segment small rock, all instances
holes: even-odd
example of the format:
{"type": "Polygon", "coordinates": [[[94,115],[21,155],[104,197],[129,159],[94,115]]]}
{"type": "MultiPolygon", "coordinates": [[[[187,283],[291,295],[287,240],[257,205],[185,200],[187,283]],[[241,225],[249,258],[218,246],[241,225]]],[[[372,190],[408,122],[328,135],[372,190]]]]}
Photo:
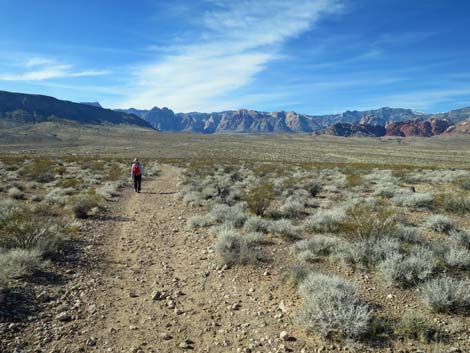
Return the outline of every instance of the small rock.
{"type": "Polygon", "coordinates": [[[290,337],[289,338],[289,334],[285,331],[282,331],[279,336],[281,340],[286,341],[288,341],[290,337]]]}
{"type": "Polygon", "coordinates": [[[189,349],[193,348],[191,346],[192,342],[189,340],[185,340],[179,344],[179,347],[183,349],[189,349]]]}
{"type": "Polygon", "coordinates": [[[86,342],[86,345],[91,347],[96,345],[97,341],[98,340],[94,337],[90,337],[86,342]]]}
{"type": "Polygon", "coordinates": [[[137,293],[133,290],[132,289],[129,293],[129,297],[134,298],[138,297],[137,293]]]}
{"type": "Polygon", "coordinates": [[[165,332],[166,333],[162,333],[160,336],[162,339],[167,340],[171,340],[173,338],[169,333],[165,332]]]}
{"type": "Polygon", "coordinates": [[[68,312],[64,311],[55,316],[55,319],[62,322],[66,322],[71,320],[71,316],[68,312]]]}

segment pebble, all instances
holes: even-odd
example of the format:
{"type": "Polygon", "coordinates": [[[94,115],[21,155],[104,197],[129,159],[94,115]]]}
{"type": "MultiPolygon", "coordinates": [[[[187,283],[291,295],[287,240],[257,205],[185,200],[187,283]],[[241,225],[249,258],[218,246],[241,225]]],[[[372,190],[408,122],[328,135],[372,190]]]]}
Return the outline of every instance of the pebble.
{"type": "Polygon", "coordinates": [[[55,319],[62,322],[70,321],[71,320],[71,316],[68,312],[64,311],[55,316],[55,319]]]}

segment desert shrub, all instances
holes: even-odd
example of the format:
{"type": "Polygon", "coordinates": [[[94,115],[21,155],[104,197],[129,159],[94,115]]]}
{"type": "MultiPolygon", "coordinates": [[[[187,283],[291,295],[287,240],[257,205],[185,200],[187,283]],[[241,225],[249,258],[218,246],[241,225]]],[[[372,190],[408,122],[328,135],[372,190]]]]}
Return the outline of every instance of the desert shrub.
{"type": "Polygon", "coordinates": [[[423,247],[417,247],[408,255],[404,255],[396,252],[389,254],[385,260],[378,264],[378,269],[381,274],[388,283],[404,287],[409,287],[426,280],[433,276],[437,268],[437,262],[434,256],[433,252],[423,247]]]}
{"type": "Polygon", "coordinates": [[[465,177],[467,178],[463,178],[461,182],[461,187],[465,190],[469,190],[470,192],[470,177],[465,177]]]}
{"type": "Polygon", "coordinates": [[[42,195],[34,195],[31,197],[31,201],[36,202],[40,202],[44,200],[44,196],[42,195]]]}
{"type": "Polygon", "coordinates": [[[217,204],[213,206],[209,214],[209,216],[217,222],[225,223],[234,227],[239,228],[243,226],[247,218],[246,210],[244,204],[237,204],[233,206],[229,206],[224,204],[217,204]]]}
{"type": "Polygon", "coordinates": [[[349,187],[354,187],[358,186],[362,184],[364,180],[363,179],[360,175],[355,174],[351,174],[346,176],[346,182],[349,187]]]}
{"type": "Polygon", "coordinates": [[[216,252],[225,264],[230,265],[238,264],[243,265],[254,264],[258,262],[259,256],[253,247],[249,245],[247,241],[237,232],[228,228],[224,228],[217,235],[217,239],[215,247],[216,252]]]}
{"type": "Polygon", "coordinates": [[[313,180],[307,180],[300,184],[301,188],[302,188],[309,192],[309,193],[312,197],[316,197],[322,190],[322,185],[320,182],[313,180]]]}
{"type": "Polygon", "coordinates": [[[249,244],[261,244],[266,241],[266,236],[264,233],[258,232],[250,232],[244,236],[245,241],[249,244]]]}
{"type": "Polygon", "coordinates": [[[101,206],[102,202],[100,197],[96,195],[90,194],[85,194],[81,195],[73,196],[69,202],[69,206],[75,217],[79,219],[84,219],[96,214],[101,206]]]}
{"type": "Polygon", "coordinates": [[[466,248],[455,242],[451,242],[448,246],[447,250],[444,255],[444,259],[448,266],[464,270],[470,269],[470,251],[466,248]]]}
{"type": "Polygon", "coordinates": [[[317,235],[309,239],[303,240],[296,242],[293,246],[294,251],[300,253],[301,258],[307,261],[314,261],[320,259],[318,258],[329,256],[332,250],[337,247],[338,241],[336,238],[322,235],[317,235]]]}
{"type": "Polygon", "coordinates": [[[42,268],[45,264],[41,256],[41,251],[36,249],[12,249],[4,252],[0,252],[0,278],[6,280],[12,278],[17,278],[31,274],[36,270],[42,268]]]}
{"type": "Polygon", "coordinates": [[[439,312],[453,312],[468,311],[470,308],[470,280],[466,279],[460,280],[445,276],[442,277],[431,280],[423,284],[421,288],[424,303],[434,311],[439,312]]]}
{"type": "Polygon", "coordinates": [[[291,267],[290,267],[282,272],[281,275],[281,280],[285,283],[291,284],[291,285],[295,286],[299,286],[305,279],[311,271],[308,267],[301,265],[295,265],[291,267]]]}
{"type": "Polygon", "coordinates": [[[470,231],[466,230],[455,230],[455,229],[449,232],[449,234],[453,240],[454,239],[459,243],[464,246],[468,249],[470,249],[470,231]]]}
{"type": "Polygon", "coordinates": [[[418,313],[414,312],[409,312],[404,315],[398,323],[395,329],[395,334],[400,337],[408,338],[425,342],[434,341],[439,340],[440,333],[437,327],[429,320],[425,317],[418,313]]]}
{"type": "Polygon", "coordinates": [[[279,220],[271,221],[269,227],[269,231],[274,235],[278,235],[288,240],[294,240],[299,238],[297,226],[296,228],[289,220],[285,219],[281,219],[279,220]]]}
{"type": "Polygon", "coordinates": [[[375,191],[374,190],[374,195],[377,196],[384,198],[390,199],[394,197],[401,190],[394,184],[386,184],[384,185],[378,185],[375,191]]]}
{"type": "Polygon", "coordinates": [[[305,229],[312,231],[325,232],[337,232],[340,228],[340,224],[346,219],[346,215],[345,211],[341,207],[336,209],[328,210],[318,210],[315,214],[311,216],[306,219],[304,225],[305,229]]]}
{"type": "Polygon", "coordinates": [[[249,217],[248,217],[244,225],[244,229],[249,232],[257,232],[266,233],[268,232],[270,223],[266,220],[258,216],[251,216],[249,217]]]}
{"type": "Polygon", "coordinates": [[[104,180],[109,181],[116,181],[122,178],[124,173],[123,169],[118,165],[119,164],[114,163],[106,170],[106,172],[104,176],[104,180]]]}
{"type": "Polygon", "coordinates": [[[411,193],[407,194],[403,194],[397,195],[391,199],[396,204],[400,206],[418,209],[423,208],[432,209],[434,202],[434,196],[430,193],[411,193]]]}
{"type": "Polygon", "coordinates": [[[83,179],[79,178],[65,178],[60,180],[59,180],[56,185],[57,187],[64,188],[71,188],[78,189],[81,185],[83,183],[83,179]]]}
{"type": "Polygon", "coordinates": [[[300,216],[304,213],[305,209],[304,204],[301,202],[292,198],[288,198],[286,201],[279,209],[280,214],[284,217],[289,218],[295,218],[300,216]]]}
{"type": "Polygon", "coordinates": [[[198,192],[192,191],[188,191],[190,192],[185,193],[182,200],[183,200],[184,203],[189,204],[195,206],[202,206],[204,203],[204,201],[198,192]]]}
{"type": "Polygon", "coordinates": [[[438,206],[448,212],[452,213],[461,214],[465,214],[470,213],[470,196],[467,194],[452,194],[442,194],[437,198],[436,202],[438,206]]]}
{"type": "Polygon", "coordinates": [[[18,248],[28,250],[35,249],[45,254],[52,254],[57,251],[63,232],[62,225],[56,220],[53,221],[37,211],[24,205],[9,204],[11,205],[1,205],[0,218],[0,248],[11,249],[18,248]]]}
{"type": "Polygon", "coordinates": [[[371,313],[368,305],[359,298],[356,287],[343,279],[334,275],[327,275],[316,273],[310,273],[305,279],[300,286],[300,291],[304,298],[304,305],[299,314],[299,320],[306,326],[308,331],[320,335],[324,338],[358,338],[366,334],[369,328],[371,313]]]}
{"type": "Polygon", "coordinates": [[[249,210],[256,215],[263,216],[269,207],[271,203],[275,198],[275,193],[272,184],[268,183],[264,183],[254,187],[242,198],[247,204],[249,210]]]}
{"type": "Polygon", "coordinates": [[[396,231],[395,236],[401,241],[409,243],[423,243],[425,240],[423,233],[421,232],[419,228],[411,226],[399,225],[398,224],[396,231]]]}
{"type": "Polygon", "coordinates": [[[375,212],[372,206],[356,204],[347,211],[347,218],[340,226],[341,231],[350,239],[374,239],[390,237],[396,234],[397,230],[397,223],[395,219],[394,214],[390,211],[382,208],[375,212]]]}
{"type": "Polygon", "coordinates": [[[427,228],[428,228],[437,232],[445,233],[449,234],[448,233],[455,228],[455,222],[447,217],[443,215],[432,215],[427,218],[426,223],[427,228]]]}
{"type": "Polygon", "coordinates": [[[376,238],[377,239],[370,238],[355,241],[336,249],[332,256],[332,260],[339,260],[343,262],[352,264],[365,269],[371,269],[383,261],[392,253],[399,252],[400,248],[398,240],[385,238],[384,239],[376,238]]]}
{"type": "Polygon", "coordinates": [[[25,199],[25,193],[18,188],[16,187],[11,187],[8,191],[8,193],[9,197],[16,200],[20,200],[25,199]]]}
{"type": "Polygon", "coordinates": [[[211,225],[214,223],[214,219],[207,214],[205,215],[197,215],[189,218],[187,222],[188,226],[193,229],[196,228],[206,227],[211,225]]]}
{"type": "Polygon", "coordinates": [[[34,180],[38,182],[45,183],[51,182],[55,179],[53,174],[55,161],[47,159],[37,159],[20,170],[20,175],[26,177],[30,180],[34,180]]]}
{"type": "Polygon", "coordinates": [[[118,183],[114,182],[107,182],[107,183],[98,189],[96,191],[96,195],[97,194],[108,200],[118,196],[120,196],[120,192],[118,190],[119,186],[118,183]]]}

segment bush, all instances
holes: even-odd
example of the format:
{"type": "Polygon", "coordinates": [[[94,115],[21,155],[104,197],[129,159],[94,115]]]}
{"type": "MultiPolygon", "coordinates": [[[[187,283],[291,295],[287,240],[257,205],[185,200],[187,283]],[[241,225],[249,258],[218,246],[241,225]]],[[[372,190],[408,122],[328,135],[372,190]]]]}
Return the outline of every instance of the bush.
{"type": "Polygon", "coordinates": [[[444,276],[425,283],[421,288],[424,303],[434,311],[439,312],[453,312],[468,311],[470,308],[470,294],[469,290],[470,286],[470,280],[467,279],[461,280],[454,279],[449,277],[444,276]]]}
{"type": "Polygon", "coordinates": [[[360,240],[385,238],[393,236],[397,233],[397,223],[392,212],[381,208],[379,211],[375,211],[371,206],[365,205],[355,204],[347,211],[348,218],[340,227],[341,231],[350,239],[360,239],[360,240]]]}
{"type": "Polygon", "coordinates": [[[445,216],[441,215],[433,215],[429,217],[428,217],[426,221],[426,225],[428,228],[437,232],[445,233],[449,234],[448,233],[455,228],[455,222],[451,220],[445,216]]]}
{"type": "Polygon", "coordinates": [[[256,215],[261,216],[265,214],[271,203],[275,198],[275,193],[272,184],[266,183],[257,186],[253,188],[242,198],[247,204],[250,211],[256,215]]]}
{"type": "Polygon", "coordinates": [[[336,250],[338,252],[333,254],[333,259],[339,259],[347,263],[351,263],[365,269],[372,269],[379,263],[385,260],[392,253],[400,252],[400,245],[398,241],[394,239],[378,239],[369,238],[371,239],[366,239],[355,241],[347,245],[345,245],[336,250]],[[338,254],[339,251],[343,254],[338,254]]]}
{"type": "Polygon", "coordinates": [[[442,208],[446,211],[452,213],[460,214],[464,215],[465,214],[470,213],[470,196],[463,194],[440,194],[437,201],[438,206],[442,208]]]}
{"type": "Polygon", "coordinates": [[[70,201],[70,207],[75,217],[79,219],[84,219],[97,213],[101,204],[101,199],[96,195],[89,194],[85,195],[80,195],[73,197],[70,201]]]}
{"type": "Polygon", "coordinates": [[[451,242],[444,256],[446,262],[448,266],[464,270],[470,269],[470,252],[467,248],[462,247],[457,243],[451,242]]]}
{"type": "Polygon", "coordinates": [[[430,250],[421,247],[415,249],[412,253],[407,256],[397,253],[392,253],[382,262],[378,265],[378,269],[387,282],[404,287],[409,287],[428,279],[435,273],[437,265],[434,255],[430,250]]]}
{"type": "Polygon", "coordinates": [[[268,233],[269,227],[269,222],[258,216],[250,216],[246,221],[244,225],[244,229],[249,232],[255,232],[268,233]]]}
{"type": "Polygon", "coordinates": [[[300,321],[306,326],[309,332],[321,335],[324,338],[358,338],[364,335],[368,332],[371,316],[369,306],[360,299],[357,294],[357,290],[355,286],[339,277],[332,275],[326,275],[315,273],[310,273],[300,286],[300,291],[304,298],[304,305],[300,312],[299,317],[300,321]]]}
{"type": "Polygon", "coordinates": [[[245,212],[245,207],[241,204],[237,204],[233,206],[229,206],[224,204],[217,204],[210,210],[209,216],[217,222],[225,223],[234,227],[239,228],[243,226],[247,218],[247,214],[245,212]]]}
{"type": "Polygon", "coordinates": [[[63,230],[59,222],[50,220],[42,215],[39,209],[32,209],[23,205],[21,206],[13,204],[8,205],[3,205],[0,214],[0,248],[11,249],[18,248],[28,250],[35,249],[45,254],[54,254],[57,250],[62,236],[63,230]]]}
{"type": "Polygon", "coordinates": [[[301,184],[301,187],[309,192],[312,197],[316,197],[322,190],[322,186],[320,182],[313,180],[309,180],[304,182],[301,184]]]}
{"type": "Polygon", "coordinates": [[[324,232],[335,232],[340,229],[340,225],[346,218],[346,214],[344,210],[340,208],[336,209],[328,210],[320,210],[316,213],[306,219],[304,225],[305,229],[313,231],[324,232]]]}
{"type": "Polygon", "coordinates": [[[206,227],[211,225],[214,223],[214,219],[212,218],[208,215],[197,215],[188,219],[188,226],[191,228],[197,228],[206,227]]]}
{"type": "Polygon", "coordinates": [[[329,256],[332,250],[337,247],[338,241],[336,238],[321,235],[317,235],[307,240],[303,240],[296,242],[293,246],[294,251],[302,253],[302,258],[308,261],[314,261],[322,257],[329,256]]]}
{"type": "Polygon", "coordinates": [[[304,213],[305,209],[304,205],[303,203],[298,201],[291,198],[288,198],[284,204],[280,207],[279,211],[281,215],[287,218],[295,218],[300,216],[304,213]]]}
{"type": "Polygon", "coordinates": [[[283,271],[281,275],[281,279],[284,283],[288,283],[293,285],[294,286],[298,286],[303,282],[310,272],[311,272],[309,268],[301,265],[295,265],[283,271]]]}
{"type": "Polygon", "coordinates": [[[396,237],[401,241],[409,243],[422,243],[426,240],[425,239],[422,233],[419,229],[415,227],[409,226],[398,225],[396,232],[396,237]]]}
{"type": "Polygon", "coordinates": [[[16,187],[13,187],[9,189],[8,192],[9,197],[16,200],[21,200],[25,199],[25,194],[20,189],[16,187]]]}
{"type": "Polygon", "coordinates": [[[215,247],[216,252],[225,264],[230,265],[238,264],[241,265],[254,264],[258,262],[259,258],[257,253],[240,234],[232,230],[225,228],[220,231],[217,236],[217,241],[215,247]]]}
{"type": "Polygon", "coordinates": [[[402,318],[397,325],[395,329],[395,334],[401,337],[413,339],[422,341],[426,342],[438,340],[440,335],[439,330],[427,319],[419,313],[406,313],[402,318]]]}
{"type": "Polygon", "coordinates": [[[1,253],[0,254],[0,278],[6,279],[17,278],[31,274],[36,270],[42,268],[45,264],[41,257],[41,251],[34,249],[14,249],[1,253]]]}
{"type": "Polygon", "coordinates": [[[361,176],[359,175],[347,175],[346,178],[346,182],[349,187],[355,187],[361,185],[363,182],[363,180],[361,176]]]}
{"type": "Polygon", "coordinates": [[[411,193],[409,194],[405,194],[397,195],[391,200],[395,203],[400,206],[408,207],[413,208],[425,208],[432,209],[434,202],[434,196],[430,193],[411,193]]]}
{"type": "Polygon", "coordinates": [[[289,240],[294,240],[299,238],[298,231],[297,229],[289,220],[285,219],[280,219],[282,220],[271,221],[270,225],[269,226],[269,231],[274,235],[278,235],[289,240]]]}
{"type": "Polygon", "coordinates": [[[451,230],[453,231],[450,231],[449,235],[459,243],[466,247],[468,249],[470,249],[470,231],[466,230],[460,230],[462,231],[455,230],[451,230]]]}

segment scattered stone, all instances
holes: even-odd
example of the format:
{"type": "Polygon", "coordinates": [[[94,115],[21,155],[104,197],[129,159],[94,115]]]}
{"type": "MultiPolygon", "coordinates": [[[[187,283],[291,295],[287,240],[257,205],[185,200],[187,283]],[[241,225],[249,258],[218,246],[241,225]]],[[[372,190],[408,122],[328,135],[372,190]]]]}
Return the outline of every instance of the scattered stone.
{"type": "Polygon", "coordinates": [[[55,316],[55,319],[62,322],[66,322],[71,320],[72,318],[70,314],[67,312],[65,311],[60,313],[55,316]]]}
{"type": "Polygon", "coordinates": [[[166,298],[166,294],[163,292],[157,291],[153,294],[152,299],[152,300],[157,301],[158,301],[162,300],[166,298]]]}
{"type": "Polygon", "coordinates": [[[129,293],[129,297],[134,298],[138,297],[137,293],[133,290],[132,289],[129,293]]]}
{"type": "Polygon", "coordinates": [[[92,347],[96,345],[97,341],[98,340],[94,337],[90,337],[86,342],[86,345],[92,347]]]}
{"type": "Polygon", "coordinates": [[[187,339],[185,340],[179,344],[179,347],[183,349],[192,349],[192,344],[193,342],[187,339]]]}
{"type": "Polygon", "coordinates": [[[286,331],[282,331],[279,336],[281,340],[286,341],[288,341],[290,337],[288,333],[286,331]]]}
{"type": "Polygon", "coordinates": [[[171,340],[173,338],[169,333],[165,332],[166,333],[163,333],[159,336],[164,340],[171,340]]]}

